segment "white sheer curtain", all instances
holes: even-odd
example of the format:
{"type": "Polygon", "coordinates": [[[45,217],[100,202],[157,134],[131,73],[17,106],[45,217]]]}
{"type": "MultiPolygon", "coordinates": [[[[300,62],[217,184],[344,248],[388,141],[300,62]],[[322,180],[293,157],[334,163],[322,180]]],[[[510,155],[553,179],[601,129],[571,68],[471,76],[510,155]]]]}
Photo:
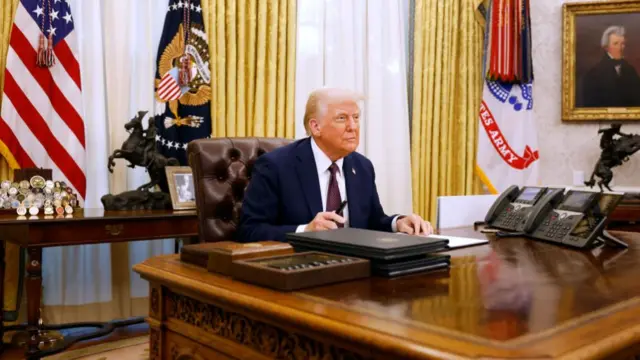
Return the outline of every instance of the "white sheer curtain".
{"type": "MultiPolygon", "coordinates": [[[[100,207],[100,196],[108,191],[107,159],[104,155],[108,150],[108,140],[105,97],[106,93],[104,78],[93,74],[104,74],[104,63],[102,42],[104,31],[102,25],[100,3],[90,1],[70,0],[76,36],[78,40],[79,58],[82,74],[84,117],[86,126],[87,152],[87,178],[87,195],[83,207],[100,207]]],[[[111,252],[109,244],[85,246],[46,248],[43,252],[43,271],[44,303],[54,305],[75,305],[108,301],[111,293],[111,272],[99,270],[109,269],[111,252]]]]}
{"type": "MultiPolygon", "coordinates": [[[[116,193],[135,188],[149,179],[143,169],[129,169],[124,161],[118,161],[114,174],[107,172],[107,158],[112,151],[120,147],[127,135],[123,125],[140,110],[147,110],[152,117],[155,109],[153,89],[156,53],[169,0],[68,0],[71,6],[75,28],[78,37],[87,141],[87,197],[84,208],[101,208],[100,196],[110,192],[116,193]]],[[[44,318],[50,322],[105,320],[126,316],[145,315],[130,305],[132,299],[148,296],[148,284],[131,271],[132,265],[154,255],[174,252],[174,239],[114,245],[107,244],[45,249],[43,256],[44,318]]]]}
{"type": "MultiPolygon", "coordinates": [[[[146,129],[148,117],[155,115],[154,84],[157,52],[169,1],[165,0],[103,0],[103,17],[106,29],[113,29],[112,34],[105,39],[105,57],[118,59],[112,63],[114,67],[106,66],[108,92],[107,99],[109,106],[108,123],[111,136],[110,152],[120,147],[128,136],[123,126],[140,111],[149,111],[143,123],[146,129]]],[[[174,252],[174,239],[155,241],[133,242],[129,244],[129,277],[131,281],[130,291],[131,298],[148,297],[148,283],[131,270],[132,266],[152,256],[174,252]]],[[[145,170],[141,168],[132,169],[126,166],[127,162],[123,160],[116,160],[118,164],[114,172],[111,191],[115,193],[134,189],[150,180],[145,170]]]]}
{"type": "Polygon", "coordinates": [[[307,97],[312,90],[324,86],[343,87],[362,92],[366,97],[363,109],[363,121],[361,125],[361,142],[358,150],[372,161],[376,170],[376,181],[382,205],[387,213],[408,213],[412,212],[410,149],[406,64],[407,44],[408,0],[395,1],[383,0],[298,0],[298,12],[296,62],[296,138],[306,137],[302,121],[307,97]]]}

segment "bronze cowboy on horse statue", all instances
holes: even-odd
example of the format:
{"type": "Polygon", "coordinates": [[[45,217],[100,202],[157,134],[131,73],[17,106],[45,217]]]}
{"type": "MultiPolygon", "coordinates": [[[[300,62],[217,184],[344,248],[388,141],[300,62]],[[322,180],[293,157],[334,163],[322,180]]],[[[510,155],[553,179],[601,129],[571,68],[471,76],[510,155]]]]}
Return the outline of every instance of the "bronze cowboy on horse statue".
{"type": "Polygon", "coordinates": [[[631,155],[640,150],[640,135],[634,134],[625,134],[620,131],[621,124],[613,124],[609,129],[600,129],[597,133],[602,133],[600,141],[601,154],[592,174],[590,180],[585,182],[586,186],[592,187],[596,184],[595,176],[599,177],[598,185],[603,192],[603,186],[612,191],[609,185],[613,177],[612,168],[621,165],[628,160],[631,155]],[[615,137],[617,134],[619,137],[615,137]]]}
{"type": "Polygon", "coordinates": [[[148,119],[148,127],[145,131],[142,125],[142,121],[147,112],[139,110],[138,115],[125,124],[125,128],[130,134],[119,149],[115,150],[109,158],[108,169],[112,174],[116,159],[121,158],[129,161],[128,167],[132,168],[136,166],[145,167],[149,173],[150,181],[133,191],[125,192],[115,196],[110,194],[101,198],[106,210],[145,209],[160,209],[171,208],[171,203],[165,171],[165,166],[176,166],[180,164],[176,158],[167,158],[156,150],[156,128],[153,116],[148,119]],[[157,184],[163,192],[150,192],[157,184]]]}

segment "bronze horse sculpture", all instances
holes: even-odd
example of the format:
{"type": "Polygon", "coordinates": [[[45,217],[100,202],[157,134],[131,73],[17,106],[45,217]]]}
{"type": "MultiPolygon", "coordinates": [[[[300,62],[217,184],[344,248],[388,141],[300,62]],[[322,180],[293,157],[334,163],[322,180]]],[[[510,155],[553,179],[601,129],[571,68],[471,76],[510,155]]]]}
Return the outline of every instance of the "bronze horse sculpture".
{"type": "Polygon", "coordinates": [[[147,113],[146,111],[139,111],[138,115],[125,124],[125,128],[130,134],[128,138],[124,141],[120,149],[115,150],[109,158],[108,165],[108,169],[112,174],[115,163],[115,159],[126,159],[129,163],[128,167],[134,168],[135,166],[146,167],[150,177],[150,182],[140,186],[136,190],[149,190],[158,184],[163,191],[168,191],[168,187],[166,183],[165,166],[179,166],[178,160],[174,158],[167,158],[156,151],[156,129],[153,116],[149,118],[147,131],[143,130],[142,120],[147,113]]]}
{"type": "Polygon", "coordinates": [[[112,174],[116,159],[126,159],[129,163],[128,167],[132,168],[136,166],[145,167],[150,177],[150,181],[140,186],[134,191],[129,191],[116,195],[109,194],[102,197],[102,202],[106,210],[145,209],[164,209],[171,208],[171,201],[168,191],[168,186],[165,171],[165,166],[176,166],[180,164],[176,158],[168,158],[158,152],[156,148],[156,129],[153,116],[149,118],[147,130],[143,129],[142,120],[148,112],[140,111],[135,117],[125,124],[125,128],[130,135],[123,143],[120,149],[115,150],[108,160],[108,169],[112,174]],[[161,192],[148,191],[159,185],[161,192]]]}
{"type": "Polygon", "coordinates": [[[613,191],[609,186],[613,176],[612,168],[619,166],[628,161],[630,156],[640,150],[640,135],[636,134],[628,134],[620,133],[620,124],[614,124],[611,128],[600,130],[599,133],[603,133],[600,144],[602,152],[598,161],[595,166],[592,174],[589,180],[585,182],[585,186],[593,187],[596,183],[595,177],[600,178],[598,185],[601,191],[604,191],[603,186],[610,191],[613,191]],[[619,138],[614,139],[614,135],[619,135],[619,138]]]}

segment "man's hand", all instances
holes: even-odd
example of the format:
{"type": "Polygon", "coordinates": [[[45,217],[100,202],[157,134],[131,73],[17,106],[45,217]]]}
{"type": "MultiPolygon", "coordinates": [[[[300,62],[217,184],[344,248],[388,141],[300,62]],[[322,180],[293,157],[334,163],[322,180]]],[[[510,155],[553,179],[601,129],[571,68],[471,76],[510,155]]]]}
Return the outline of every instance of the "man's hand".
{"type": "Polygon", "coordinates": [[[345,224],[345,220],[342,216],[338,215],[334,212],[319,212],[315,217],[305,228],[305,231],[317,231],[337,229],[337,223],[345,224]]]}
{"type": "Polygon", "coordinates": [[[414,214],[397,219],[396,226],[398,232],[400,232],[412,235],[428,235],[433,233],[433,229],[430,223],[424,220],[418,215],[414,214]]]}

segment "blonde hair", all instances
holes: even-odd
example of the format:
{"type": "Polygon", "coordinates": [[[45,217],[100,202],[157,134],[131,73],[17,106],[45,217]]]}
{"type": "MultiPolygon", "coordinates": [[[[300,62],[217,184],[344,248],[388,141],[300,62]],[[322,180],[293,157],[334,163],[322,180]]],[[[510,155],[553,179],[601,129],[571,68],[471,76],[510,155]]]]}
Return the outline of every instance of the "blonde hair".
{"type": "Polygon", "coordinates": [[[365,99],[364,95],[360,93],[351,90],[338,88],[321,88],[311,92],[307,100],[303,122],[307,135],[310,135],[309,123],[311,119],[319,117],[325,114],[329,105],[340,102],[348,101],[352,101],[356,103],[365,99]]]}

